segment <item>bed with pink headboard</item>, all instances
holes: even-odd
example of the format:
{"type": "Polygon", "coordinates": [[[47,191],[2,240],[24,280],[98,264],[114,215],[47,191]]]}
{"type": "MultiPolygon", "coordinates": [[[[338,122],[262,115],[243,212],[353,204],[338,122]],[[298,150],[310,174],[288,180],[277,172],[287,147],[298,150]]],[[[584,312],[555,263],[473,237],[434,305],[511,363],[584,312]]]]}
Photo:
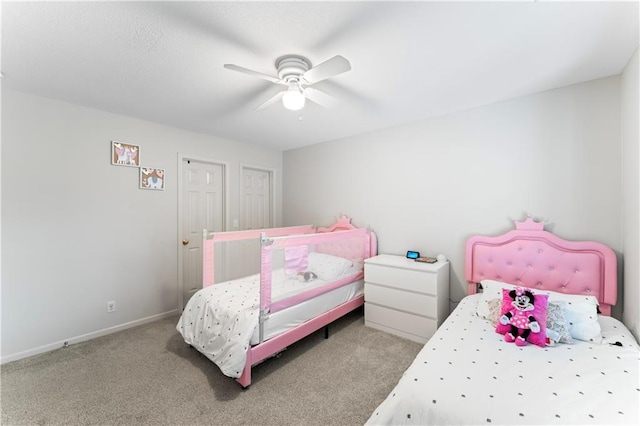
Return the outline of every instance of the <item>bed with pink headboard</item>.
{"type": "Polygon", "coordinates": [[[468,283],[468,293],[424,347],[387,398],[374,410],[366,424],[636,424],[640,421],[638,403],[640,396],[639,373],[640,349],[631,332],[618,320],[610,316],[612,307],[617,301],[617,264],[615,252],[602,243],[589,241],[568,241],[544,230],[544,224],[529,219],[515,223],[515,229],[498,236],[475,235],[468,239],[465,248],[465,278],[468,283]],[[547,337],[536,344],[528,343],[517,344],[500,331],[501,317],[513,304],[508,293],[527,290],[545,305],[538,318],[547,337]]]}
{"type": "Polygon", "coordinates": [[[371,229],[358,228],[351,224],[351,219],[343,215],[330,227],[303,226],[244,231],[210,233],[205,230],[203,234],[203,288],[194,294],[187,304],[176,327],[186,342],[215,363],[225,375],[235,378],[244,388],[250,385],[252,366],[278,353],[288,346],[358,307],[363,304],[363,260],[376,254],[377,240],[371,229]],[[236,269],[232,275],[225,269],[236,269]]]}
{"type": "Polygon", "coordinates": [[[530,217],[522,222],[515,222],[515,229],[499,236],[474,236],[467,241],[465,255],[465,278],[468,283],[468,294],[474,294],[482,280],[491,280],[502,281],[537,290],[548,290],[561,293],[594,296],[598,301],[601,314],[611,315],[611,306],[615,305],[617,300],[617,261],[614,251],[602,243],[591,241],[568,241],[544,230],[544,223],[533,221],[530,217]]]}

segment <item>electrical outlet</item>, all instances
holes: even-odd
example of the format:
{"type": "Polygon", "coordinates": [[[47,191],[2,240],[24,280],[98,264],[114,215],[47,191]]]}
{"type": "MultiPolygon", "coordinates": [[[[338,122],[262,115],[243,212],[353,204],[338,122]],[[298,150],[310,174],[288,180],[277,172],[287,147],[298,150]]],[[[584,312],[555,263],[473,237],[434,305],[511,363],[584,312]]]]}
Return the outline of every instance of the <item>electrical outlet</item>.
{"type": "Polygon", "coordinates": [[[110,313],[115,312],[116,308],[116,302],[114,301],[108,301],[107,304],[107,312],[110,313]]]}

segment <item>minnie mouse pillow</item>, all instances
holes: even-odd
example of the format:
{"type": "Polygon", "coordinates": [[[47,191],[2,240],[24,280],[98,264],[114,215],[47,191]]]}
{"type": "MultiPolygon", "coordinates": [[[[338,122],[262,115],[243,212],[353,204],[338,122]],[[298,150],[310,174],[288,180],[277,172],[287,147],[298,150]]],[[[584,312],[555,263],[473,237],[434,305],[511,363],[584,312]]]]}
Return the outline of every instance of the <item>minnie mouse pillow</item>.
{"type": "Polygon", "coordinates": [[[504,340],[508,342],[514,342],[519,346],[525,346],[528,342],[544,348],[546,344],[546,330],[548,303],[548,295],[544,294],[534,294],[532,290],[523,288],[517,288],[515,289],[502,289],[503,294],[501,312],[496,330],[497,333],[504,335],[504,340]]]}

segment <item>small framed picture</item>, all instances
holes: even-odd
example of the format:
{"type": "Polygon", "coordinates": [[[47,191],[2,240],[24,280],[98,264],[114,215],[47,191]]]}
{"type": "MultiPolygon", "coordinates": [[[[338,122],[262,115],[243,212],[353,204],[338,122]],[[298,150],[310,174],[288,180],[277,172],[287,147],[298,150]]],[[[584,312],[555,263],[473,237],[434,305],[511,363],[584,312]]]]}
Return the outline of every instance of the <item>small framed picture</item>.
{"type": "Polygon", "coordinates": [[[164,190],[165,184],[165,170],[163,169],[152,168],[140,167],[140,189],[164,190]]]}
{"type": "Polygon", "coordinates": [[[140,163],[140,146],[117,141],[112,141],[111,153],[112,161],[111,159],[113,165],[119,165],[126,166],[139,167],[140,163]]]}

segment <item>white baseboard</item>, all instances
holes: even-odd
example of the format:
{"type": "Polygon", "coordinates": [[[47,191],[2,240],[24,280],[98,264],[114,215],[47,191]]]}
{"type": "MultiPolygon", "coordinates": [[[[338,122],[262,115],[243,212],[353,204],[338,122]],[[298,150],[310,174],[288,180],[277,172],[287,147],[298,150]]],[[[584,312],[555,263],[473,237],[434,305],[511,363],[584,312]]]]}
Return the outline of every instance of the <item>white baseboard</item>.
{"type": "Polygon", "coordinates": [[[69,345],[82,342],[130,328],[166,318],[179,313],[178,309],[140,319],[100,330],[82,335],[73,337],[18,353],[5,356],[0,358],[0,364],[3,364],[54,350],[64,347],[66,341],[69,345]]]}

